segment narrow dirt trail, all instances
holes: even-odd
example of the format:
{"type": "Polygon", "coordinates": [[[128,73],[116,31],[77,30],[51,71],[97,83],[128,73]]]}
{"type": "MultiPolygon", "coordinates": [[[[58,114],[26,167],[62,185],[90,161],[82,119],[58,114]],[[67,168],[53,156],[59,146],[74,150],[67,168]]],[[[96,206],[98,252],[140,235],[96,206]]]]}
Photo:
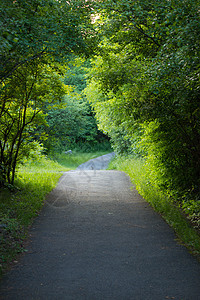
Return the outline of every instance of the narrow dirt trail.
{"type": "Polygon", "coordinates": [[[37,300],[41,299],[104,300],[159,300],[163,299],[194,300],[200,299],[200,264],[188,253],[186,249],[177,243],[172,229],[148,205],[131,185],[129,178],[125,173],[117,171],[91,170],[82,169],[65,173],[60,180],[58,185],[49,195],[44,208],[39,216],[35,221],[30,233],[30,239],[27,253],[23,255],[20,261],[4,278],[1,285],[1,299],[32,299],[37,300]]]}

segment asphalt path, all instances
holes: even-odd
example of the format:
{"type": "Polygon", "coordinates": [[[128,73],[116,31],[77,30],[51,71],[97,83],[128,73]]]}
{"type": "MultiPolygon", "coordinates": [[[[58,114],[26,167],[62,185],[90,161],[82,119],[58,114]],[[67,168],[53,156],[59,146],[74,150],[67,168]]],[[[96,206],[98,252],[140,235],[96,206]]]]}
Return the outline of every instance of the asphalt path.
{"type": "Polygon", "coordinates": [[[92,159],[78,166],[77,170],[100,170],[107,169],[108,165],[110,161],[115,155],[115,153],[113,152],[105,155],[103,155],[94,159],[92,159]]]}
{"type": "Polygon", "coordinates": [[[144,200],[131,185],[129,178],[125,173],[118,171],[96,170],[94,166],[91,170],[81,169],[64,173],[57,186],[47,197],[45,206],[31,228],[27,251],[3,279],[1,285],[1,299],[11,299],[15,300],[32,299],[37,300],[41,299],[104,300],[159,300],[163,299],[200,300],[200,265],[195,258],[188,253],[187,249],[179,244],[173,231],[163,220],[144,200]]]}

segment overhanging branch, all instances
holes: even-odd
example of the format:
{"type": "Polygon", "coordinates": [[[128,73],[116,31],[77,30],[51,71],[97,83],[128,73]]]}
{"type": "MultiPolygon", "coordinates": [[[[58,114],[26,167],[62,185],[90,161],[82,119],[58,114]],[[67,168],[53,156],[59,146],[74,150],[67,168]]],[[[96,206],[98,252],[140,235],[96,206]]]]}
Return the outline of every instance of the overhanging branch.
{"type": "Polygon", "coordinates": [[[7,74],[3,75],[1,79],[0,84],[6,79],[10,76],[11,76],[14,71],[15,71],[21,66],[35,59],[39,58],[43,55],[45,54],[46,48],[44,50],[37,54],[36,54],[29,58],[15,64],[15,66],[13,66],[13,67],[7,74]]]}

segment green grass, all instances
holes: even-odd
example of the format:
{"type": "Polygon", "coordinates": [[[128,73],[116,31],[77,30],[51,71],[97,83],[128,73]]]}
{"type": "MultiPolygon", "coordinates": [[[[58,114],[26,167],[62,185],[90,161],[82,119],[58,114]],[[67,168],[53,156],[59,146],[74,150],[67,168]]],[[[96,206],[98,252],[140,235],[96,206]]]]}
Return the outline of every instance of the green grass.
{"type": "Polygon", "coordinates": [[[65,168],[56,163],[42,157],[35,162],[27,161],[26,164],[19,168],[15,182],[15,187],[1,189],[0,194],[0,225],[1,223],[0,232],[0,275],[2,275],[3,270],[5,270],[10,262],[15,258],[17,254],[24,251],[23,242],[26,236],[28,228],[43,206],[45,197],[56,185],[63,171],[69,170],[69,168],[65,168]]]}
{"type": "Polygon", "coordinates": [[[200,259],[200,236],[198,232],[193,228],[183,213],[177,205],[173,201],[173,200],[154,187],[150,184],[145,172],[144,165],[143,161],[141,159],[129,158],[116,157],[110,164],[109,169],[117,169],[123,171],[129,175],[133,183],[138,191],[151,206],[159,213],[174,230],[176,232],[179,242],[186,246],[189,250],[189,251],[195,255],[200,259]]]}
{"type": "Polygon", "coordinates": [[[110,151],[102,151],[85,153],[83,152],[74,152],[71,154],[67,154],[63,153],[61,154],[57,154],[54,158],[59,164],[63,166],[71,169],[75,169],[81,164],[89,160],[103,155],[111,152],[112,150],[110,151]]]}

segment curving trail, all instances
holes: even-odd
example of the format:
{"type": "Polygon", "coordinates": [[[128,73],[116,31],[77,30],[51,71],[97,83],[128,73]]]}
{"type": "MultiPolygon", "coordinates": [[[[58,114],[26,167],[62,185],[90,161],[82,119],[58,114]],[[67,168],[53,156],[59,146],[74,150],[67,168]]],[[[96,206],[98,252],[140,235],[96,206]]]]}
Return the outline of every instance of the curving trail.
{"type": "Polygon", "coordinates": [[[168,299],[187,300],[200,300],[200,264],[189,254],[185,248],[177,243],[173,230],[155,213],[131,185],[129,178],[125,173],[117,171],[93,170],[82,169],[66,172],[61,178],[58,185],[47,197],[46,204],[30,231],[30,236],[27,253],[23,255],[19,263],[3,278],[1,286],[1,299],[35,299],[68,299],[77,300],[81,299],[92,300],[154,300],[168,299]]]}
{"type": "Polygon", "coordinates": [[[87,162],[80,165],[79,166],[77,169],[78,170],[102,170],[107,168],[110,161],[115,155],[115,154],[113,151],[112,153],[106,154],[101,156],[94,159],[92,159],[88,161],[87,162]]]}

